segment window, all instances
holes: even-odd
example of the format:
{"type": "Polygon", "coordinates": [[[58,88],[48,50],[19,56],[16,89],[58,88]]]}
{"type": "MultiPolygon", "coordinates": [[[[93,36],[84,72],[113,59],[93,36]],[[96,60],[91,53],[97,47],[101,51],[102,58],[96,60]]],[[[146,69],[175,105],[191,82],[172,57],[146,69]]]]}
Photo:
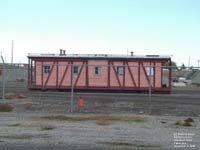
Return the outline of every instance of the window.
{"type": "Polygon", "coordinates": [[[100,66],[96,66],[94,69],[95,76],[96,75],[101,75],[101,67],[100,66]]]}
{"type": "Polygon", "coordinates": [[[150,66],[146,67],[146,70],[147,76],[153,76],[154,74],[154,68],[150,66]]]}
{"type": "Polygon", "coordinates": [[[50,73],[50,65],[44,65],[43,68],[43,73],[50,73]]]}
{"type": "Polygon", "coordinates": [[[79,72],[79,67],[77,66],[73,66],[73,74],[78,74],[79,72]]]}
{"type": "Polygon", "coordinates": [[[123,75],[124,68],[122,67],[124,66],[117,66],[117,74],[119,75],[123,75]]]}

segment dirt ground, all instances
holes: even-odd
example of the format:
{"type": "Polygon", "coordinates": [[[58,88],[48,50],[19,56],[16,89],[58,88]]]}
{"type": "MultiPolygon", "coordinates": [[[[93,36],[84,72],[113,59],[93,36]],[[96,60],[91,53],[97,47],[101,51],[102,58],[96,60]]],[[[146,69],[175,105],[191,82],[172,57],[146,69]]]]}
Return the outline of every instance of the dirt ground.
{"type": "Polygon", "coordinates": [[[26,97],[22,99],[14,98],[4,100],[0,100],[2,104],[10,104],[14,109],[9,112],[0,112],[0,150],[50,150],[102,150],[106,149],[127,150],[155,150],[159,149],[166,150],[178,149],[191,150],[200,150],[200,94],[199,89],[195,90],[174,90],[169,96],[168,94],[152,95],[150,100],[147,94],[134,94],[128,93],[124,94],[116,93],[75,93],[73,104],[73,113],[70,113],[70,93],[62,92],[52,92],[27,91],[23,93],[26,97]],[[77,105],[78,96],[84,97],[84,108],[80,110],[77,105]],[[191,126],[185,126],[181,123],[189,117],[194,121],[189,124],[191,126]],[[107,116],[116,117],[112,120],[106,119],[107,116]],[[139,118],[143,121],[136,120],[132,118],[139,118]],[[180,125],[174,125],[179,121],[180,125]],[[99,116],[104,117],[98,120],[99,116]],[[44,117],[50,117],[50,120],[44,117]]]}

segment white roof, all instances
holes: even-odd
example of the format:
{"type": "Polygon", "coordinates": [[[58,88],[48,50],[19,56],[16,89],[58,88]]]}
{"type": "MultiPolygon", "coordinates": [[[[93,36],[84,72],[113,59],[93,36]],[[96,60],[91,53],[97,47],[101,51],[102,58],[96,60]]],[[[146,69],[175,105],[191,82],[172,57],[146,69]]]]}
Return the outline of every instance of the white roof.
{"type": "Polygon", "coordinates": [[[60,58],[58,57],[63,58],[138,58],[155,59],[169,59],[172,57],[169,55],[124,55],[108,54],[64,54],[66,55],[62,54],[63,55],[57,54],[49,54],[51,53],[46,54],[30,53],[29,52],[28,57],[40,57],[45,58],[43,57],[50,58],[60,58]]]}

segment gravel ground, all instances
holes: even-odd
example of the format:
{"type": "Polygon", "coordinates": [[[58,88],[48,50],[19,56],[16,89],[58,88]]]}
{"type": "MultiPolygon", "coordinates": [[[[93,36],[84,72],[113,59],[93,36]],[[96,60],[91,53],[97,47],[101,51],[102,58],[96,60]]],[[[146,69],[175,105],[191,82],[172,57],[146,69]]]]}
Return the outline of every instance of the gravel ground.
{"type": "Polygon", "coordinates": [[[70,100],[69,93],[47,93],[31,92],[26,99],[14,99],[3,101],[1,100],[2,103],[8,103],[14,107],[14,110],[10,112],[0,112],[0,150],[49,150],[67,150],[101,150],[106,149],[127,150],[132,149],[147,150],[155,150],[159,149],[166,150],[178,149],[191,150],[200,150],[199,140],[200,142],[200,95],[197,91],[194,95],[190,93],[175,93],[171,95],[153,95],[151,105],[149,108],[148,95],[132,94],[102,94],[76,93],[74,100],[74,114],[79,116],[108,115],[115,115],[119,116],[123,115],[128,116],[138,116],[144,118],[146,122],[136,122],[114,121],[107,125],[98,125],[95,120],[75,121],[65,121],[41,119],[42,116],[57,115],[71,115],[69,112],[69,102],[70,100]],[[192,147],[180,148],[175,148],[176,144],[175,143],[175,136],[183,134],[182,136],[186,134],[191,136],[191,141],[181,145],[191,146],[192,147]],[[191,127],[187,127],[174,125],[178,120],[184,120],[190,117],[194,120],[191,127]],[[85,107],[80,114],[76,104],[78,96],[82,96],[85,100],[85,107]],[[53,130],[42,130],[43,125],[53,127],[53,130]]]}

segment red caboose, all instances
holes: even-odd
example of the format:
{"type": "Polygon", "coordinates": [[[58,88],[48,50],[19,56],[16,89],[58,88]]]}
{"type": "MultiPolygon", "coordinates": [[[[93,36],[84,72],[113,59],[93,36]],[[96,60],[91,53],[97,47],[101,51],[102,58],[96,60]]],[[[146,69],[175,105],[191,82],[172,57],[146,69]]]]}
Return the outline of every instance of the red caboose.
{"type": "Polygon", "coordinates": [[[126,55],[105,55],[101,54],[97,55],[93,54],[66,54],[62,50],[60,54],[29,54],[28,57],[29,61],[28,74],[28,89],[61,89],[70,90],[73,83],[74,90],[83,90],[81,91],[90,90],[119,91],[148,91],[150,84],[152,88],[152,92],[162,92],[169,93],[171,89],[171,68],[165,67],[165,64],[171,65],[171,58],[167,56],[152,55],[138,56],[132,54],[128,56],[126,55]]]}

